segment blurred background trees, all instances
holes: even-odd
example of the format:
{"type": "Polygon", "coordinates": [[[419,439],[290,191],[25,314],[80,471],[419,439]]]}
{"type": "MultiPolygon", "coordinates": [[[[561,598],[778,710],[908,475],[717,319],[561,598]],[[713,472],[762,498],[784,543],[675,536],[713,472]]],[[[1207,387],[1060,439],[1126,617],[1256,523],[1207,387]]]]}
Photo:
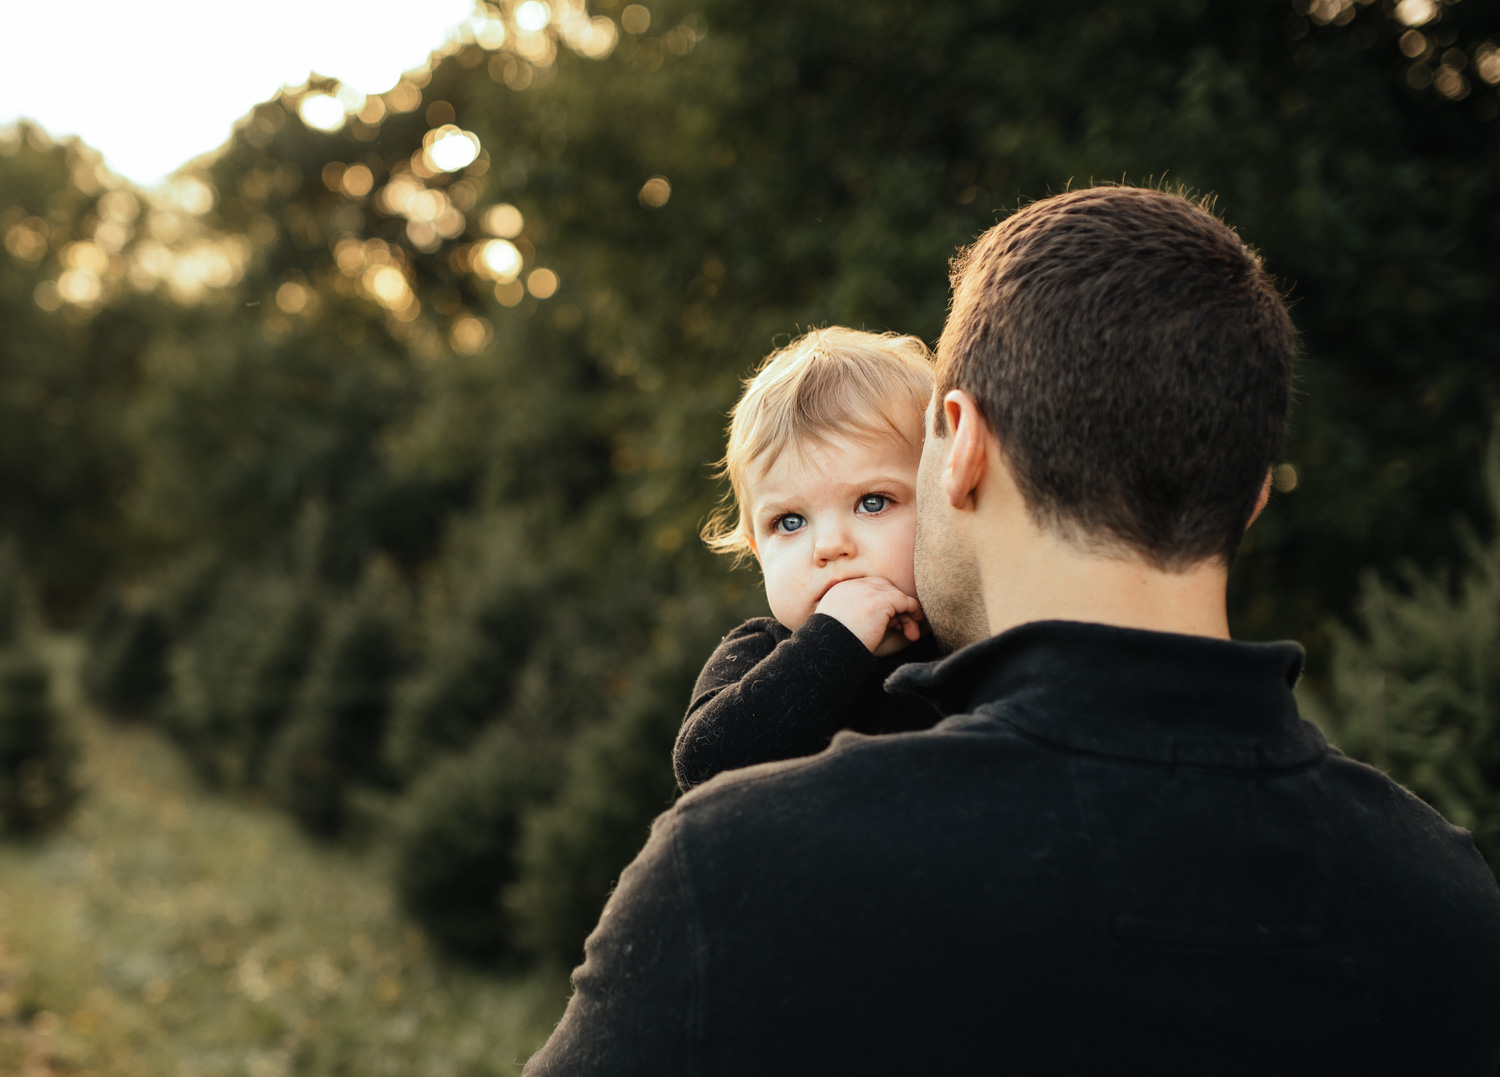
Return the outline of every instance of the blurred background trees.
{"type": "Polygon", "coordinates": [[[0,141],[0,433],[1,525],[55,623],[87,623],[86,690],[103,711],[159,724],[212,785],[271,800],[324,840],[390,840],[396,892],[439,941],[477,961],[574,961],[614,878],[673,794],[668,751],[694,675],[721,632],[764,607],[754,574],[711,558],[694,537],[717,492],[708,477],[740,379],[761,355],[805,327],[835,322],[936,338],[946,309],[946,259],[1022,202],[1092,181],[1164,182],[1211,194],[1288,290],[1303,340],[1302,398],[1270,508],[1247,540],[1232,581],[1236,633],[1307,640],[1332,729],[1483,835],[1496,832],[1495,697],[1476,639],[1445,627],[1497,615],[1493,586],[1443,582],[1470,553],[1454,520],[1488,518],[1481,457],[1497,402],[1500,94],[1500,12],[1425,0],[1289,0],[921,4],[840,0],[754,5],[718,0],[555,2],[483,4],[470,33],[384,95],[359,101],[318,80],[257,106],[219,153],[188,165],[165,190],[148,196],[105,174],[85,147],[20,127],[0,141]],[[1394,746],[1359,730],[1378,680],[1394,746]]]}

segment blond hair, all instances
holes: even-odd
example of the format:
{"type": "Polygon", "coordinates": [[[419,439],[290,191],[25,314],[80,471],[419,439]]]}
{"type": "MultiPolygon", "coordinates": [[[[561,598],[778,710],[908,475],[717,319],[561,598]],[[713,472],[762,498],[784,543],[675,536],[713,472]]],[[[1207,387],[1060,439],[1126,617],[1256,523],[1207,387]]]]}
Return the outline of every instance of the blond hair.
{"type": "Polygon", "coordinates": [[[841,438],[867,443],[893,438],[920,452],[923,416],[932,390],[932,356],[918,338],[891,333],[876,334],[838,326],[811,331],[766,357],[745,384],[743,394],[730,413],[727,449],[714,477],[729,480],[729,489],[702,530],[702,538],[713,551],[733,555],[738,564],[751,552],[746,490],[753,475],[764,475],[786,449],[826,448],[841,438]]]}

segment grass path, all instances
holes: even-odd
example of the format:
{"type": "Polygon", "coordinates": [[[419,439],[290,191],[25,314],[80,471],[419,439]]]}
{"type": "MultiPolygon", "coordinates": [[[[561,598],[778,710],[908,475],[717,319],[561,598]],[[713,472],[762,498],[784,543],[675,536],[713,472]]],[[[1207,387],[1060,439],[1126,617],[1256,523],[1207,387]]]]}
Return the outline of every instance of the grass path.
{"type": "MultiPolygon", "coordinates": [[[[0,845],[0,1075],[128,1077],[289,1077],[293,1075],[456,1077],[515,1073],[561,1012],[568,986],[558,974],[499,980],[443,965],[393,907],[387,880],[371,857],[312,845],[279,814],[199,790],[172,748],[149,730],[113,726],[81,710],[68,680],[60,679],[59,703],[71,717],[83,747],[86,798],[67,827],[38,845],[0,845]]],[[[72,643],[56,642],[50,651],[61,673],[72,668],[72,643]]]]}

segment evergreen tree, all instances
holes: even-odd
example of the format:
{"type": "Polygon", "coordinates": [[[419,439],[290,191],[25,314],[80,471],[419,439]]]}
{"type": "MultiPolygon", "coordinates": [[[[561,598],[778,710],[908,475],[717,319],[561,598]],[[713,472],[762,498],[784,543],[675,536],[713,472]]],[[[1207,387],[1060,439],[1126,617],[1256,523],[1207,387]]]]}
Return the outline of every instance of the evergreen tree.
{"type": "Polygon", "coordinates": [[[350,791],[355,785],[389,785],[390,777],[381,754],[394,686],[402,667],[401,638],[391,590],[374,583],[334,613],[302,688],[295,710],[270,751],[267,785],[274,801],[287,809],[308,832],[328,838],[344,832],[350,820],[350,791]]]}
{"type": "Polygon", "coordinates": [[[0,544],[0,648],[12,647],[21,640],[26,614],[26,597],[24,591],[24,577],[14,543],[0,544]]]}
{"type": "MultiPolygon", "coordinates": [[[[1338,746],[1352,756],[1380,767],[1440,811],[1450,822],[1470,830],[1492,868],[1500,867],[1500,528],[1488,543],[1482,543],[1467,528],[1463,533],[1470,558],[1455,580],[1448,571],[1423,572],[1409,566],[1400,586],[1368,577],[1359,607],[1358,630],[1335,625],[1326,710],[1310,699],[1309,715],[1321,720],[1338,746]]],[[[1486,473],[1493,520],[1500,525],[1500,431],[1498,427],[1490,442],[1486,473]]]]}
{"type": "Polygon", "coordinates": [[[161,697],[168,684],[167,666],[170,643],[164,618],[154,605],[129,606],[119,595],[110,594],[97,606],[86,635],[87,646],[81,674],[82,685],[91,701],[106,715],[123,720],[144,717],[161,697]]]}
{"type": "Polygon", "coordinates": [[[50,701],[50,675],[46,665],[14,647],[0,654],[0,836],[32,836],[55,826],[68,814],[79,794],[76,778],[77,750],[50,701]]]}
{"type": "Polygon", "coordinates": [[[55,141],[34,125],[24,122],[0,131],[0,321],[8,330],[0,341],[0,484],[7,493],[0,505],[0,535],[17,541],[46,613],[69,620],[76,618],[104,581],[136,552],[132,537],[123,531],[122,494],[135,475],[133,455],[126,450],[124,429],[139,382],[142,352],[170,315],[161,305],[134,292],[124,280],[144,223],[141,197],[104,169],[98,155],[75,139],[55,141]]]}
{"type": "Polygon", "coordinates": [[[242,706],[256,701],[257,692],[288,691],[284,669],[270,667],[263,658],[280,653],[277,638],[267,636],[268,629],[286,632],[296,628],[295,618],[283,615],[287,606],[298,601],[296,584],[276,570],[242,568],[224,576],[189,629],[172,646],[169,665],[169,688],[155,714],[156,723],[178,744],[201,780],[211,787],[243,788],[249,779],[248,767],[276,723],[274,715],[259,714],[265,726],[249,726],[242,706]],[[274,685],[257,685],[256,674],[270,677],[274,685]]]}
{"type": "Polygon", "coordinates": [[[56,825],[68,814],[79,794],[76,777],[77,747],[51,702],[51,672],[32,652],[30,635],[34,628],[26,597],[26,578],[14,544],[0,545],[0,836],[24,837],[38,834],[56,825]]]}
{"type": "Polygon", "coordinates": [[[265,610],[244,656],[244,664],[231,701],[237,750],[241,758],[245,784],[256,788],[264,784],[266,760],[273,742],[288,720],[313,663],[323,626],[324,610],[316,593],[301,578],[267,579],[260,586],[259,604],[265,610]]]}
{"type": "Polygon", "coordinates": [[[394,885],[402,906],[449,954],[478,964],[512,963],[525,954],[514,915],[501,898],[518,877],[517,847],[525,815],[549,792],[556,776],[555,757],[534,739],[523,738],[508,724],[494,725],[466,755],[446,757],[427,769],[404,800],[396,840],[394,885]]]}
{"type": "Polygon", "coordinates": [[[519,581],[506,581],[493,588],[468,613],[439,628],[421,668],[399,695],[388,739],[387,754],[396,773],[409,777],[417,774],[443,753],[467,749],[488,724],[510,704],[537,633],[536,608],[538,593],[519,581]]]}
{"type": "Polygon", "coordinates": [[[505,905],[516,917],[520,938],[529,952],[563,968],[581,961],[583,939],[593,927],[621,871],[644,845],[652,818],[668,808],[678,792],[670,763],[672,747],[700,665],[696,645],[703,637],[701,623],[694,632],[680,622],[669,626],[672,638],[656,648],[649,668],[640,671],[603,721],[585,728],[570,743],[555,798],[526,814],[520,839],[518,879],[505,892],[505,905]]]}

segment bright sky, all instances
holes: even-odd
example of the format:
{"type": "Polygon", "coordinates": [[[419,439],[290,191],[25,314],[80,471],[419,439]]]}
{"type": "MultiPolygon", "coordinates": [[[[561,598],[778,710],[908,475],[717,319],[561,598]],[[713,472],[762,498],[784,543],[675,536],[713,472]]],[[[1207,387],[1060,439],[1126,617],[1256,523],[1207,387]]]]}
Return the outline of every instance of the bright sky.
{"type": "Polygon", "coordinates": [[[55,136],[75,134],[102,153],[111,170],[147,187],[155,184],[181,164],[224,143],[235,120],[285,85],[301,85],[311,71],[338,79],[365,94],[389,89],[403,72],[420,66],[475,9],[475,0],[254,0],[248,4],[211,0],[16,0],[3,4],[4,30],[0,53],[0,127],[22,117],[33,119],[55,136]]]}

